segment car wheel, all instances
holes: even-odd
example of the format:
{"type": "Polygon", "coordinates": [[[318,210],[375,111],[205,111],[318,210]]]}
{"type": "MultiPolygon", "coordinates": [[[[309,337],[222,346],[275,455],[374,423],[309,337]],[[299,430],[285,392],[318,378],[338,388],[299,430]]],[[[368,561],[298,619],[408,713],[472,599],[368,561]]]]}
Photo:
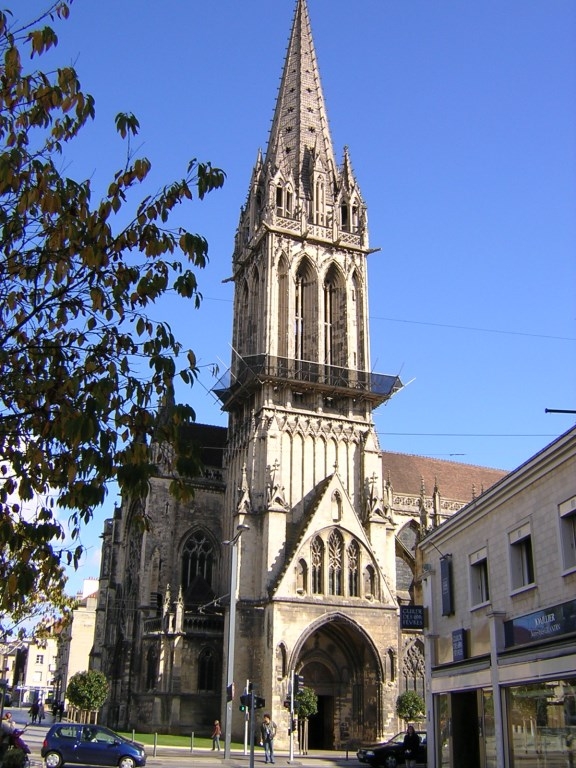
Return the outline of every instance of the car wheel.
{"type": "Polygon", "coordinates": [[[118,764],[119,768],[135,768],[135,762],[133,758],[128,756],[125,756],[120,759],[118,764]]]}
{"type": "Polygon", "coordinates": [[[47,768],[60,768],[64,764],[61,756],[58,752],[54,751],[50,751],[46,753],[44,760],[47,768]]]}
{"type": "Polygon", "coordinates": [[[384,760],[384,764],[385,768],[396,768],[397,764],[397,761],[396,756],[392,755],[387,755],[384,760]]]}

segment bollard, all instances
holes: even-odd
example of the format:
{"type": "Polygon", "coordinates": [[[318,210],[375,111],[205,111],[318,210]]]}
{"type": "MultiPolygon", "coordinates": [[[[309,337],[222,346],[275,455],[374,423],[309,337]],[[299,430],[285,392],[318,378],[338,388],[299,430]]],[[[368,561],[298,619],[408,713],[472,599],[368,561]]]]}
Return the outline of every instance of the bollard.
{"type": "Polygon", "coordinates": [[[135,740],[135,731],[133,728],[132,733],[132,741],[134,744],[135,740]]]}
{"type": "Polygon", "coordinates": [[[154,735],[153,754],[154,757],[156,757],[157,747],[157,743],[158,735],[155,731],[154,735]]]}
{"type": "Polygon", "coordinates": [[[193,753],[194,749],[194,732],[192,732],[191,735],[190,752],[193,753]]]}

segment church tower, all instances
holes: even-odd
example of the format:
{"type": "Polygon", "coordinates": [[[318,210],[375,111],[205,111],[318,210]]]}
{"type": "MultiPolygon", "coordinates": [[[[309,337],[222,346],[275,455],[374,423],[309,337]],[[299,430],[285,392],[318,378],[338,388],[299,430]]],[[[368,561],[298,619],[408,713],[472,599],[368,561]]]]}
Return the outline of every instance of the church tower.
{"type": "Polygon", "coordinates": [[[402,386],[397,377],[372,373],[370,361],[367,258],[370,253],[366,209],[346,148],[340,166],[336,164],[305,0],[297,2],[266,154],[258,154],[234,243],[231,279],[235,284],[232,365],[215,390],[229,419],[227,429],[204,424],[188,424],[180,438],[195,444],[203,468],[191,479],[192,500],[177,499],[169,492],[173,478],[170,446],[153,442],[149,454],[157,469],[145,497],[124,497],[104,525],[97,618],[90,667],[104,671],[111,685],[101,719],[115,729],[168,733],[206,733],[216,719],[224,720],[226,736],[242,742],[246,725],[237,700],[248,680],[278,725],[277,747],[288,748],[289,713],[284,707],[294,673],[317,695],[318,713],[308,720],[307,748],[343,749],[352,741],[378,741],[399,731],[394,702],[405,689],[425,693],[422,634],[419,626],[400,627],[399,607],[414,603],[419,582],[415,554],[418,538],[474,498],[475,488],[488,487],[502,477],[502,472],[428,458],[380,451],[372,414],[402,386]]]}
{"type": "Polygon", "coordinates": [[[288,691],[290,674],[297,669],[321,699],[325,748],[331,748],[351,736],[381,736],[393,715],[397,626],[395,594],[395,535],[382,476],[382,461],[371,413],[401,386],[399,378],[370,372],[367,257],[370,253],[366,208],[345,147],[341,166],[336,164],[306,2],[298,0],[266,153],[258,155],[237,230],[233,255],[234,307],[233,356],[228,378],[216,390],[229,417],[227,444],[227,523],[230,540],[240,524],[249,526],[239,541],[235,681],[254,680],[277,717],[288,691]]]}

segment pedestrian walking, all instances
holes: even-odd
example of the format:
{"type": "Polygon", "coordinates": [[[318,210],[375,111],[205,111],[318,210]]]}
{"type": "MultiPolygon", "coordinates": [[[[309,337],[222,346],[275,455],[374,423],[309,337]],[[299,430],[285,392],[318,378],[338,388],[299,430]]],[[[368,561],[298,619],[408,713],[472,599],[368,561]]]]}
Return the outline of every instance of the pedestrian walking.
{"type": "Polygon", "coordinates": [[[220,751],[220,747],[221,727],[218,719],[214,721],[214,726],[211,738],[212,738],[212,751],[216,750],[220,751]]]}
{"type": "Polygon", "coordinates": [[[261,726],[261,734],[260,745],[264,747],[265,755],[265,763],[274,763],[274,749],[273,745],[277,727],[275,723],[271,719],[270,714],[265,714],[261,726]]]}

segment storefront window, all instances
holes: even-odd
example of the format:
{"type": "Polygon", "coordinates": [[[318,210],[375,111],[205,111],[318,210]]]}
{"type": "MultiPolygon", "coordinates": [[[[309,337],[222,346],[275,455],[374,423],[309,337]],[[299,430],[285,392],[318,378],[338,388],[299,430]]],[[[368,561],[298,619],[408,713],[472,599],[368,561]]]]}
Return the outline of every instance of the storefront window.
{"type": "Polygon", "coordinates": [[[524,766],[529,761],[536,765],[544,765],[548,768],[574,768],[576,759],[576,678],[560,680],[544,681],[536,683],[512,687],[507,690],[508,724],[512,766],[524,766]]]}
{"type": "MultiPolygon", "coordinates": [[[[435,732],[437,735],[437,742],[436,746],[439,757],[438,768],[449,768],[450,764],[450,752],[451,748],[450,737],[449,696],[446,694],[441,694],[434,697],[436,717],[436,725],[435,732]]],[[[428,761],[433,764],[431,760],[428,761]]]]}
{"type": "Polygon", "coordinates": [[[497,764],[495,732],[494,707],[493,692],[487,688],[482,691],[482,705],[483,741],[483,746],[485,757],[485,768],[496,768],[497,764]]]}

